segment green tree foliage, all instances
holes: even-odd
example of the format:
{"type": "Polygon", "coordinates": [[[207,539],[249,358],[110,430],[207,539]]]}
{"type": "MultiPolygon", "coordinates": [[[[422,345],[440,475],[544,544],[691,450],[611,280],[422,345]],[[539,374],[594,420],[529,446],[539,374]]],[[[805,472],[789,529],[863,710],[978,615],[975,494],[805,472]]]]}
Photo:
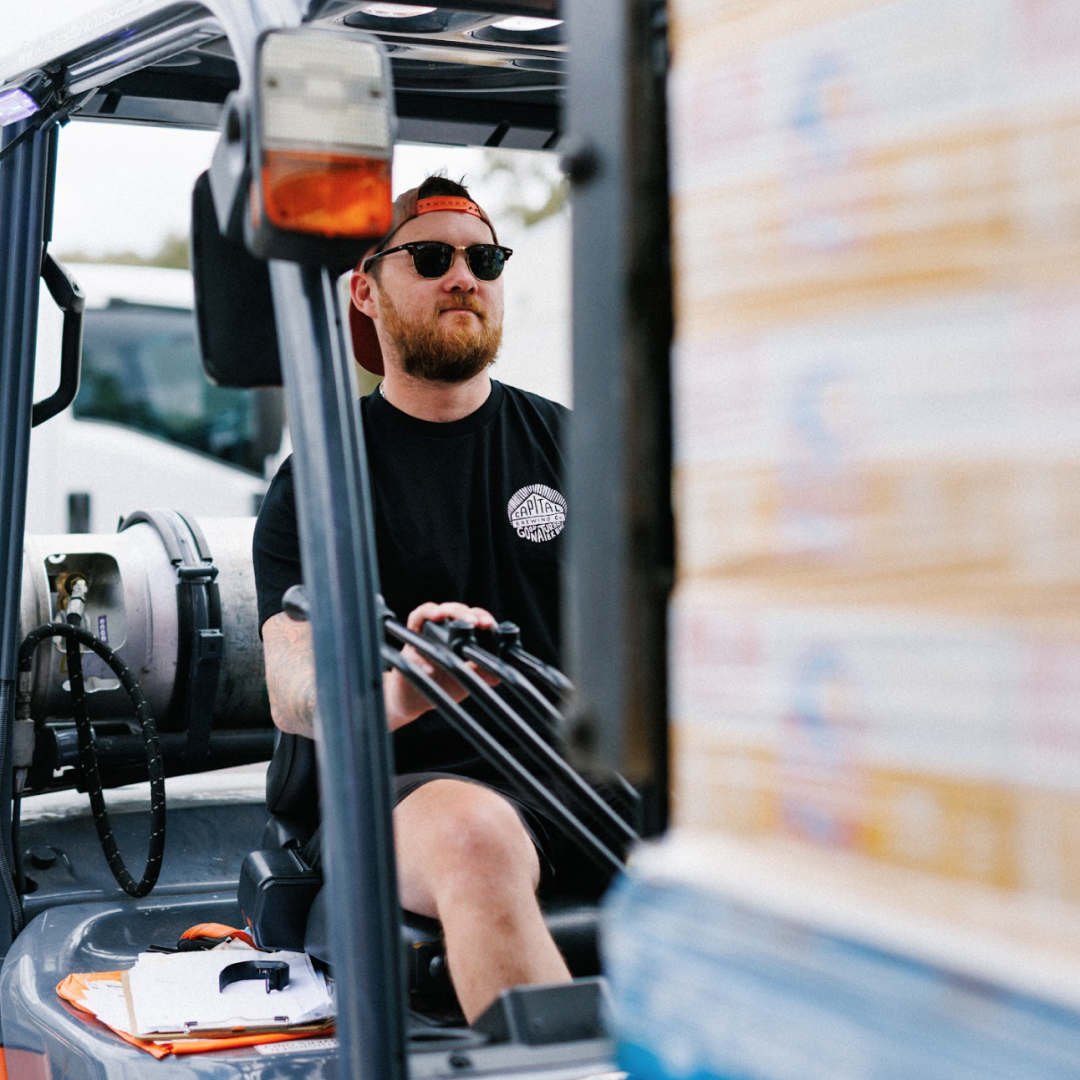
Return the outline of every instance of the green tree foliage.
{"type": "Polygon", "coordinates": [[[561,174],[553,155],[537,152],[514,152],[487,150],[484,155],[485,163],[481,178],[485,189],[495,190],[500,204],[496,211],[498,215],[516,217],[524,226],[529,227],[564,212],[568,206],[569,184],[561,174]]]}
{"type": "Polygon", "coordinates": [[[148,257],[131,251],[107,252],[92,254],[78,250],[65,251],[59,257],[62,262],[95,263],[141,266],[151,266],[182,269],[190,269],[188,237],[175,233],[170,233],[163,238],[156,251],[148,257]]]}

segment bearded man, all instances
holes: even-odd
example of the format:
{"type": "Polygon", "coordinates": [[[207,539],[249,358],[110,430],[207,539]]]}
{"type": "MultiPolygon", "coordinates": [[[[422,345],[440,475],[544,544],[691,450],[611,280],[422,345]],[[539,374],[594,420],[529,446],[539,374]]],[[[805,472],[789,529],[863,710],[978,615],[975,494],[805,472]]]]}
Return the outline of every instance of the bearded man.
{"type": "MultiPolygon", "coordinates": [[[[427,620],[462,619],[489,629],[497,618],[519,624],[525,646],[548,663],[559,663],[559,561],[566,515],[560,438],[568,412],[556,403],[496,382],[488,374],[500,344],[503,309],[503,267],[512,252],[500,246],[489,218],[462,186],[439,176],[397,198],[392,228],[352,273],[350,320],[354,350],[361,365],[385,377],[377,390],[360,401],[374,504],[378,563],[384,599],[417,632],[427,620]]],[[[384,693],[396,772],[395,848],[401,906],[442,922],[450,974],[465,1017],[471,1021],[505,988],[522,983],[554,983],[569,980],[569,972],[545,925],[536,892],[553,878],[558,832],[540,809],[509,793],[503,781],[395,670],[384,674],[384,693]]],[[[316,697],[311,627],[286,617],[281,596],[302,577],[290,461],[286,461],[270,486],[256,529],[253,555],[273,721],[284,731],[312,737],[316,697]]],[[[436,675],[455,699],[464,697],[458,683],[436,675]]],[[[432,673],[417,653],[407,648],[411,660],[432,673]]]]}

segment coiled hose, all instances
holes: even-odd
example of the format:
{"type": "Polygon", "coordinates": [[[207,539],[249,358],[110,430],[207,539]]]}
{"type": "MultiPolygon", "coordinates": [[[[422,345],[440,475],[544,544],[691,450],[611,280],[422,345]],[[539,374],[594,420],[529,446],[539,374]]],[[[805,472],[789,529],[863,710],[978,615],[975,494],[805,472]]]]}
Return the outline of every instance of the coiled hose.
{"type": "MultiPolygon", "coordinates": [[[[157,882],[164,853],[166,814],[163,759],[152,713],[134,675],[114,650],[73,622],[43,624],[28,634],[20,646],[17,663],[18,674],[29,676],[34,651],[45,641],[57,636],[66,638],[66,651],[73,709],[80,750],[80,766],[87,789],[96,830],[109,867],[117,882],[125,892],[134,897],[146,896],[157,882]],[[124,863],[113,833],[102,791],[92,730],[86,705],[80,645],[90,648],[110,667],[128,693],[140,723],[147,753],[151,806],[150,837],[147,860],[141,880],[136,882],[124,863]]],[[[78,615],[69,615],[69,619],[78,620],[78,615]]]]}

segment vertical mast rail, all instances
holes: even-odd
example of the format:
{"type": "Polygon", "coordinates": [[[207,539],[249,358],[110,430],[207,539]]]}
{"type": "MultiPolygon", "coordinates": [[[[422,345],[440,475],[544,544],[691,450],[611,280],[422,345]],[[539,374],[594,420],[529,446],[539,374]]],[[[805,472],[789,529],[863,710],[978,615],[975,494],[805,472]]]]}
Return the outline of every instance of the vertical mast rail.
{"type": "Polygon", "coordinates": [[[337,316],[333,281],[327,271],[272,260],[270,266],[294,454],[298,520],[315,645],[319,710],[316,743],[320,762],[324,859],[335,976],[339,989],[337,1026],[341,1041],[342,1075],[373,1080],[405,1080],[404,987],[398,944],[398,906],[391,819],[389,744],[383,703],[379,630],[374,601],[378,586],[367,469],[354,374],[337,316]],[[296,310],[301,297],[306,310],[296,310]]]}
{"type": "Polygon", "coordinates": [[[654,835],[666,828],[668,793],[667,707],[667,601],[674,575],[674,531],[671,498],[671,421],[670,348],[672,325],[665,84],[667,68],[666,11],[662,0],[565,0],[571,49],[565,169],[573,187],[574,420],[571,443],[570,519],[566,622],[572,673],[578,692],[572,739],[579,758],[589,766],[619,770],[643,791],[642,834],[654,835]]]}
{"type": "MultiPolygon", "coordinates": [[[[5,512],[0,515],[0,602],[0,886],[9,916],[0,918],[0,955],[5,954],[21,924],[21,909],[14,885],[11,828],[12,766],[11,762],[19,624],[19,606],[38,306],[46,198],[50,135],[37,131],[0,164],[0,495],[5,501],[5,512]]],[[[5,128],[1,147],[18,137],[32,120],[5,128]]]]}

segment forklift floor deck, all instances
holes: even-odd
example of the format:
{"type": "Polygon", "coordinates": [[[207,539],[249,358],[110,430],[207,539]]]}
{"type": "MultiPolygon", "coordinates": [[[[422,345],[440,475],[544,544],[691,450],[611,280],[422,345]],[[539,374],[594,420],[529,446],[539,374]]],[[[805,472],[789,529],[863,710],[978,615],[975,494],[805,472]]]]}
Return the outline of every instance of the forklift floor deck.
{"type": "MultiPolygon", "coordinates": [[[[58,997],[55,986],[71,972],[110,971],[130,967],[148,944],[173,944],[189,926],[208,920],[233,925],[240,917],[233,890],[210,890],[181,895],[71,904],[44,911],[28,925],[13,946],[0,981],[0,993],[4,1001],[3,1033],[6,1054],[20,1062],[19,1076],[87,1080],[145,1077],[150,1069],[159,1080],[295,1077],[328,1078],[339,1076],[335,1043],[323,1038],[153,1059],[146,1052],[125,1042],[99,1022],[81,1014],[58,997]]],[[[414,1079],[513,1072],[515,1079],[567,1080],[604,1075],[612,1070],[613,1046],[607,1038],[524,1045],[520,1042],[492,1043],[469,1028],[441,1027],[414,1013],[409,1024],[410,1074],[414,1079]]]]}
{"type": "MultiPolygon", "coordinates": [[[[25,871],[36,887],[25,899],[26,926],[13,945],[0,976],[0,999],[4,1000],[3,1041],[10,1065],[18,1064],[18,1075],[33,1079],[62,1076],[67,1080],[144,1077],[150,1069],[162,1080],[291,1076],[326,1078],[340,1076],[334,1040],[316,1039],[153,1059],[144,1050],[127,1044],[102,1024],[78,1012],[57,996],[56,987],[68,974],[128,969],[149,945],[173,946],[186,929],[203,922],[244,925],[235,895],[243,856],[258,846],[267,817],[264,799],[265,764],[168,779],[167,857],[158,885],[150,896],[136,900],[125,895],[115,883],[101,853],[84,795],[69,791],[27,800],[21,834],[25,871]]],[[[605,1074],[611,1067],[612,1045],[604,1039],[525,1045],[520,1042],[491,1043],[484,1035],[412,1013],[409,1023],[410,1074],[417,1079],[514,1071],[515,1077],[561,1080],[605,1074]]],[[[148,816],[145,784],[106,793],[114,831],[129,865],[138,867],[145,852],[148,816]]]]}
{"type": "MultiPolygon", "coordinates": [[[[267,817],[264,794],[266,763],[232,769],[169,778],[166,782],[167,808],[166,853],[162,871],[152,896],[159,899],[218,891],[235,897],[241,861],[253,847],[258,847],[267,817]]],[[[24,898],[25,922],[55,906],[96,901],[125,903],[128,899],[116,883],[103,856],[85,794],[67,790],[24,799],[20,829],[21,856],[30,891],[24,898]]],[[[148,785],[138,784],[105,792],[105,798],[115,836],[128,868],[137,876],[146,857],[149,823],[148,785]]]]}

